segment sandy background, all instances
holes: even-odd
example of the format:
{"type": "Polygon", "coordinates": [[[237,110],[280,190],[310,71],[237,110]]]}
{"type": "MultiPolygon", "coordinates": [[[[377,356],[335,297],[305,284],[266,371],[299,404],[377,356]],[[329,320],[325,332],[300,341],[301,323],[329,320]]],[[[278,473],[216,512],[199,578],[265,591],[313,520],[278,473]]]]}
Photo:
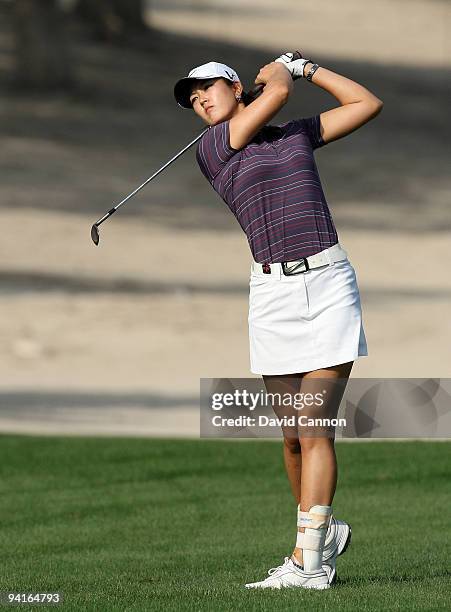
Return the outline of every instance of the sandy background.
{"type": "MultiPolygon", "coordinates": [[[[200,173],[192,149],[101,227],[101,245],[96,249],[89,238],[90,225],[204,129],[191,112],[178,109],[171,94],[174,82],[194,66],[213,59],[231,64],[249,88],[259,68],[283,51],[298,48],[321,65],[362,83],[386,103],[380,116],[350,136],[328,145],[314,154],[341,241],[358,274],[369,353],[354,364],[353,377],[449,377],[451,373],[451,276],[449,272],[451,237],[449,96],[450,92],[450,2],[392,0],[373,4],[354,1],[317,3],[279,2],[276,16],[269,2],[248,2],[245,10],[236,2],[155,2],[148,18],[160,28],[148,51],[100,46],[86,40],[77,30],[73,33],[80,89],[71,95],[23,96],[4,86],[1,105],[0,258],[0,431],[76,432],[139,435],[196,435],[200,377],[255,377],[249,370],[247,315],[250,254],[245,236],[231,214],[200,173]],[[199,26],[205,38],[190,36],[199,26]]],[[[277,118],[277,123],[333,108],[339,102],[317,87],[298,80],[293,97],[277,118]]],[[[7,83],[13,60],[13,41],[7,23],[0,28],[0,82],[7,83]]]]}

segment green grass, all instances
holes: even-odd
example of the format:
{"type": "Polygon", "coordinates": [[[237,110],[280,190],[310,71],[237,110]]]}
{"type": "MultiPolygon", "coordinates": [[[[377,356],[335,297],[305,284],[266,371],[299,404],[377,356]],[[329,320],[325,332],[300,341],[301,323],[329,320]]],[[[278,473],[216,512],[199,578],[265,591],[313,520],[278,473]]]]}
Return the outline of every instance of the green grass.
{"type": "Polygon", "coordinates": [[[439,442],[338,443],[337,448],[340,474],[333,511],[353,525],[353,542],[340,561],[338,585],[326,592],[297,589],[277,591],[246,591],[243,582],[263,579],[270,567],[280,564],[293,548],[295,533],[295,507],[283,469],[281,443],[270,441],[234,441],[32,437],[0,435],[1,550],[0,591],[62,592],[66,601],[56,609],[73,610],[297,610],[449,610],[450,600],[449,528],[451,443],[439,442]]]}

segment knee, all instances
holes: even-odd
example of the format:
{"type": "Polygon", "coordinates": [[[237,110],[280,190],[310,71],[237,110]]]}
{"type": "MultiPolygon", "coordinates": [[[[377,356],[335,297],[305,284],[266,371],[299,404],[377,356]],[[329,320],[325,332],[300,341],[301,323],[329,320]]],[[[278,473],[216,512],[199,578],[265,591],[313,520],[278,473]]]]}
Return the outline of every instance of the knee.
{"type": "Polygon", "coordinates": [[[300,437],[299,441],[302,453],[307,453],[311,451],[317,451],[317,450],[334,448],[334,439],[326,437],[300,437]]]}
{"type": "Polygon", "coordinates": [[[301,452],[301,445],[298,439],[293,437],[294,438],[284,438],[284,445],[288,452],[292,454],[300,454],[301,452]]]}

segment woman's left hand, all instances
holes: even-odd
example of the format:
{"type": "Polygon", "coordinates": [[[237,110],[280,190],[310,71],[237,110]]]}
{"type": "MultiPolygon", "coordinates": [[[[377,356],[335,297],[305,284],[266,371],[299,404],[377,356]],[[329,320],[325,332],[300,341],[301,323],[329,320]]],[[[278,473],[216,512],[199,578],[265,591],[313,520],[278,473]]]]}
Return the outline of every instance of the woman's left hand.
{"type": "Polygon", "coordinates": [[[284,64],[288,64],[293,61],[294,53],[292,52],[286,52],[280,56],[275,60],[273,61],[278,62],[284,64]]]}
{"type": "Polygon", "coordinates": [[[292,59],[294,55],[292,52],[286,52],[274,61],[283,64],[289,71],[292,76],[293,80],[304,77],[304,68],[307,63],[312,63],[311,60],[305,59],[303,58],[295,60],[292,59]]]}

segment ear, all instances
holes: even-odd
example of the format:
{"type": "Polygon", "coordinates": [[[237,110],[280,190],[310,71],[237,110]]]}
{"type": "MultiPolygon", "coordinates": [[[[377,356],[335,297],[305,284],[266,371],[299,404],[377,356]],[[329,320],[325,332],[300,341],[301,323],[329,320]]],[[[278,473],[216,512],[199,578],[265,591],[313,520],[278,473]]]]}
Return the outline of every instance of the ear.
{"type": "Polygon", "coordinates": [[[236,82],[233,82],[232,85],[233,91],[235,96],[241,96],[243,92],[243,87],[240,81],[236,82]]]}

